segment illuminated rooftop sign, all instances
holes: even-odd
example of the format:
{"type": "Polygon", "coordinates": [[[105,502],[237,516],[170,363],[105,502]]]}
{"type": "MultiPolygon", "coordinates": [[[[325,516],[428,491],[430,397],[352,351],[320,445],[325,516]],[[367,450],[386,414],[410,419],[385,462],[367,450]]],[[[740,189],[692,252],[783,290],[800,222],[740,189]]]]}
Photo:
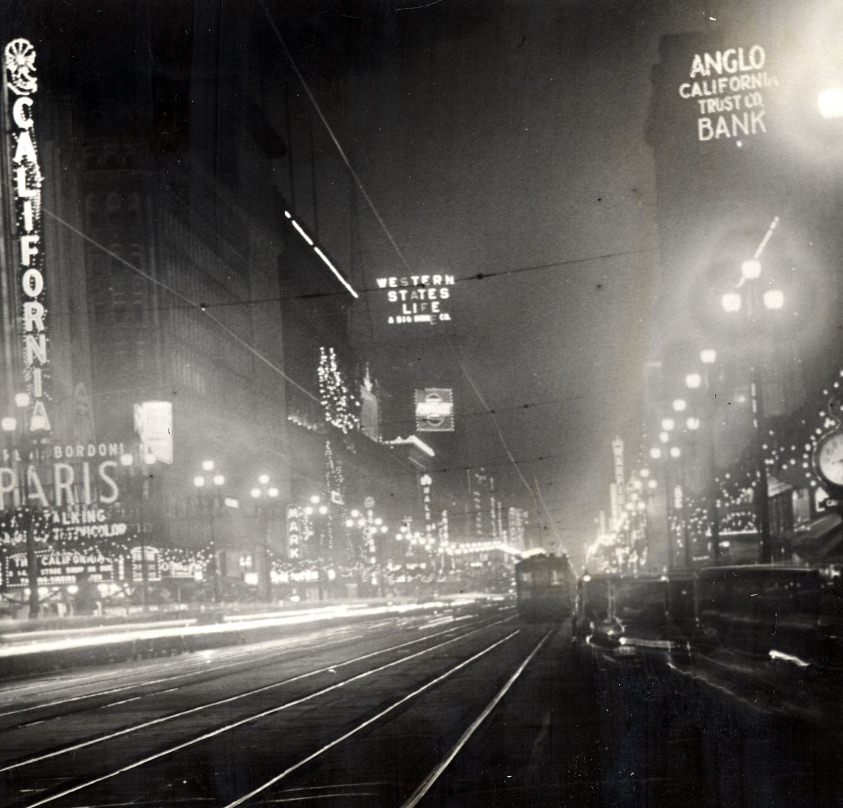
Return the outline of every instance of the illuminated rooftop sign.
{"type": "Polygon", "coordinates": [[[380,277],[376,279],[378,288],[386,290],[387,301],[390,305],[388,316],[388,324],[433,324],[450,321],[451,317],[443,305],[451,297],[451,289],[455,284],[455,276],[448,274],[425,274],[421,275],[380,277]]]}
{"type": "Polygon", "coordinates": [[[738,47],[693,54],[686,81],[679,84],[678,93],[695,111],[697,140],[701,142],[724,140],[733,140],[737,146],[741,146],[744,138],[767,133],[765,95],[769,89],[779,87],[778,78],[766,71],[767,55],[762,45],[755,44],[748,48],[738,47]]]}

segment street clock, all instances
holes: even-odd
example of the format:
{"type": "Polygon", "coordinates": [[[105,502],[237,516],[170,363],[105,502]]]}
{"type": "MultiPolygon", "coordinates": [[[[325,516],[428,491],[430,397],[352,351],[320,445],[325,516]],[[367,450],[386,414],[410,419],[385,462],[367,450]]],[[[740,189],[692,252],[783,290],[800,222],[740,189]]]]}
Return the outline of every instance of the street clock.
{"type": "Polygon", "coordinates": [[[843,430],[839,428],[822,436],[817,442],[814,452],[814,465],[817,472],[820,476],[830,487],[843,492],[843,430]]]}

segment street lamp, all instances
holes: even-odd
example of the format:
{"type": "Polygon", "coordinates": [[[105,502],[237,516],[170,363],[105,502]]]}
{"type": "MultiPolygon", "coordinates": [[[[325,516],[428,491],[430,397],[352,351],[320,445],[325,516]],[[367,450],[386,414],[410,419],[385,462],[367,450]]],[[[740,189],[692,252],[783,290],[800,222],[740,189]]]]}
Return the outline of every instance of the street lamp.
{"type": "Polygon", "coordinates": [[[717,358],[717,352],[713,349],[710,348],[706,349],[702,349],[700,352],[700,361],[705,365],[711,365],[715,363],[717,358]]]}
{"type": "Polygon", "coordinates": [[[155,464],[156,458],[154,454],[147,452],[141,457],[142,473],[139,483],[135,483],[134,476],[135,457],[130,453],[123,453],[119,458],[119,463],[125,472],[127,481],[131,481],[132,495],[134,503],[137,531],[137,538],[140,543],[141,603],[143,613],[148,611],[148,588],[149,576],[146,537],[146,509],[145,504],[150,498],[153,473],[145,468],[155,464]]]}
{"type": "Polygon", "coordinates": [[[843,87],[841,87],[839,81],[835,81],[832,85],[824,88],[817,93],[817,104],[820,115],[825,119],[830,120],[843,118],[843,87]]]}
{"type": "Polygon", "coordinates": [[[269,547],[269,509],[278,498],[280,492],[276,486],[271,484],[270,476],[266,473],[258,475],[258,484],[250,489],[250,495],[255,504],[260,524],[260,546],[261,552],[260,579],[260,596],[267,602],[272,601],[272,590],[271,565],[269,547]]]}
{"type": "MultiPolygon", "coordinates": [[[[685,375],[686,386],[691,390],[701,390],[703,411],[708,427],[707,431],[708,443],[708,475],[707,489],[709,526],[711,537],[711,557],[713,565],[718,565],[720,561],[719,514],[717,495],[715,447],[715,398],[710,393],[710,369],[717,359],[717,352],[711,348],[701,349],[699,356],[703,366],[703,373],[695,372],[685,375]]],[[[689,418],[686,425],[689,430],[696,431],[701,427],[700,419],[689,418]]]]}
{"type": "Polygon", "coordinates": [[[380,593],[382,597],[386,595],[385,584],[385,564],[383,543],[389,530],[381,517],[376,516],[374,511],[375,503],[373,498],[367,497],[365,501],[365,515],[359,509],[352,509],[345,523],[347,528],[352,529],[356,527],[360,529],[363,540],[368,556],[368,561],[370,565],[378,570],[378,578],[380,593]]]}
{"type": "MultiPolygon", "coordinates": [[[[671,480],[669,468],[669,459],[678,459],[681,455],[681,450],[677,445],[663,448],[653,446],[649,451],[650,458],[654,461],[665,461],[659,464],[662,470],[664,487],[665,517],[667,552],[667,565],[670,570],[675,568],[673,533],[671,522],[671,480]]],[[[650,495],[654,496],[659,483],[650,476],[647,480],[647,488],[650,495]]]]}
{"type": "MultiPolygon", "coordinates": [[[[760,537],[759,546],[759,562],[770,563],[773,557],[769,508],[769,491],[766,465],[763,452],[762,435],[765,420],[763,403],[762,372],[759,362],[753,361],[750,368],[750,385],[753,408],[753,452],[757,483],[757,508],[760,537]]],[[[760,310],[779,311],[784,307],[785,301],[783,291],[774,288],[768,289],[761,295],[761,305],[759,305],[757,285],[762,271],[760,260],[754,257],[743,262],[741,266],[741,285],[747,287],[744,296],[735,291],[722,295],[722,306],[727,313],[734,314],[744,310],[745,321],[753,326],[758,326],[760,310]]],[[[779,221],[775,218],[762,244],[764,245],[779,221]]]]}
{"type": "MultiPolygon", "coordinates": [[[[31,469],[30,461],[37,463],[40,458],[40,450],[36,447],[32,458],[33,443],[29,430],[21,417],[5,416],[0,424],[5,435],[9,452],[12,457],[14,468],[14,476],[17,489],[17,495],[24,536],[28,586],[28,614],[32,620],[40,615],[40,596],[38,583],[39,565],[35,545],[35,535],[34,512],[30,505],[29,478],[31,469]]],[[[14,395],[14,405],[21,410],[28,408],[31,402],[29,394],[25,392],[19,392],[14,395]]]]}
{"type": "Polygon", "coordinates": [[[765,308],[772,311],[781,310],[784,306],[784,295],[782,291],[778,289],[767,289],[763,295],[763,301],[765,308]]]}
{"type": "MultiPolygon", "coordinates": [[[[687,492],[685,460],[685,456],[679,446],[672,446],[669,452],[671,458],[679,461],[679,472],[680,478],[679,487],[681,492],[680,515],[682,522],[682,532],[684,559],[684,563],[687,570],[691,570],[693,566],[693,553],[692,553],[687,504],[688,499],[687,492]]],[[[698,419],[689,419],[689,421],[696,420],[699,426],[698,419]]],[[[667,495],[670,496],[670,490],[667,495]]]]}
{"type": "MultiPolygon", "coordinates": [[[[319,600],[325,599],[323,568],[324,560],[322,556],[323,550],[323,531],[324,525],[315,525],[310,516],[327,516],[329,512],[328,504],[323,503],[319,495],[314,494],[309,497],[310,504],[301,509],[305,516],[305,540],[307,541],[311,536],[315,536],[315,549],[317,580],[317,596],[319,600]]],[[[333,554],[329,546],[328,550],[333,562],[333,554]]],[[[353,513],[360,513],[354,510],[353,513]]]]}
{"type": "Polygon", "coordinates": [[[736,313],[740,311],[742,307],[742,299],[739,293],[733,292],[727,292],[722,295],[721,304],[725,312],[730,313],[736,313]]]}
{"type": "Polygon", "coordinates": [[[216,546],[215,527],[215,512],[218,505],[218,491],[225,483],[225,477],[216,467],[215,460],[204,460],[201,465],[202,473],[195,475],[193,481],[200,501],[204,506],[208,521],[213,569],[213,598],[215,603],[219,603],[221,594],[220,587],[220,557],[216,546]]]}

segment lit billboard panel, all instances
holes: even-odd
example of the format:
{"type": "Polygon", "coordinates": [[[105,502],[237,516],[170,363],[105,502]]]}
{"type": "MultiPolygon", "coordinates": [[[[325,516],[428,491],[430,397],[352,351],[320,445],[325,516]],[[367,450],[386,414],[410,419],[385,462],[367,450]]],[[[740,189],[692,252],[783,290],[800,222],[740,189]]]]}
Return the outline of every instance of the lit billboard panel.
{"type": "Polygon", "coordinates": [[[428,388],[415,391],[415,404],[416,432],[454,432],[454,413],[453,390],[448,388],[428,388]]]}

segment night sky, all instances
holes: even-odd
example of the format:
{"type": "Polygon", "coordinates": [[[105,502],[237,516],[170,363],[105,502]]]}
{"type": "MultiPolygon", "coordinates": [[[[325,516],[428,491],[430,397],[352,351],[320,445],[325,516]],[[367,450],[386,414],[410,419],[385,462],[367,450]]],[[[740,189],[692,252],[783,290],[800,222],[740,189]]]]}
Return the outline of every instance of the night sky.
{"type": "MultiPolygon", "coordinates": [[[[345,268],[363,294],[351,313],[355,345],[392,396],[385,436],[409,432],[411,409],[413,387],[454,386],[456,395],[457,433],[430,438],[437,451],[440,490],[456,490],[468,467],[484,466],[495,475],[508,503],[529,507],[552,547],[566,546],[577,558],[594,535],[597,513],[608,509],[612,437],[621,435],[629,447],[628,469],[635,466],[641,434],[645,361],[666,356],[676,339],[699,336],[705,325],[688,316],[688,301],[711,286],[698,244],[717,244],[719,221],[695,211],[692,191],[684,191],[693,166],[671,178],[658,173],[651,135],[658,129],[679,166],[689,133],[673,132],[659,117],[665,98],[654,97],[654,73],[666,35],[698,33],[746,42],[761,32],[798,33],[791,48],[797,54],[816,29],[835,30],[813,11],[829,4],[574,0],[489,0],[294,2],[251,0],[241,6],[267,25],[259,42],[241,43],[258,51],[268,85],[299,69],[389,233],[384,232],[362,192],[336,187],[336,196],[356,208],[358,230],[353,259],[345,268]],[[377,278],[416,273],[454,274],[451,325],[389,327],[377,278]],[[659,218],[670,197],[686,205],[671,232],[659,218]],[[684,241],[688,248],[680,266],[665,264],[664,250],[684,241]],[[540,491],[550,518],[543,514],[533,492],[540,491]]],[[[747,217],[748,244],[761,235],[772,209],[781,214],[780,199],[788,198],[789,225],[802,199],[781,182],[774,205],[761,205],[747,217]]],[[[313,109],[315,171],[334,177],[342,158],[313,109]]],[[[312,222],[304,219],[334,256],[348,255],[348,235],[332,232],[330,221],[312,222]]],[[[710,197],[728,183],[735,158],[707,161],[705,183],[710,197]]],[[[786,232],[795,256],[817,265],[812,237],[807,226],[786,232]]],[[[172,54],[157,62],[161,80],[186,75],[175,33],[172,54]]],[[[306,145],[291,152],[306,177],[310,156],[306,145]]],[[[769,189],[756,182],[745,193],[770,201],[769,189]]],[[[190,6],[174,2],[186,29],[191,19],[190,6]]],[[[291,79],[300,104],[309,107],[304,88],[291,79]]],[[[771,174],[760,153],[757,176],[771,174]]],[[[736,195],[731,206],[740,212],[745,200],[736,195]]]]}
{"type": "MultiPolygon", "coordinates": [[[[658,39],[665,31],[701,29],[705,24],[701,5],[678,14],[671,3],[496,2],[483,4],[445,0],[419,8],[362,6],[357,20],[336,12],[310,15],[306,34],[288,14],[281,27],[374,202],[412,268],[452,272],[460,278],[453,304],[453,340],[463,351],[467,371],[496,415],[502,433],[529,484],[538,482],[560,538],[575,554],[594,533],[594,517],[608,505],[612,437],[617,433],[634,440],[639,428],[643,366],[653,330],[658,262],[653,156],[645,141],[652,64],[658,59],[658,39]]],[[[515,498],[537,511],[496,433],[494,422],[464,379],[458,385],[458,447],[457,467],[487,464],[515,498]]],[[[370,217],[365,218],[365,287],[372,288],[377,275],[402,273],[401,261],[370,217]]],[[[429,366],[454,359],[448,350],[434,350],[425,332],[415,341],[404,333],[398,345],[409,367],[424,355],[429,366]]],[[[374,345],[395,356],[394,330],[373,331],[374,345]]],[[[415,384],[426,387],[422,370],[415,384]]]]}

